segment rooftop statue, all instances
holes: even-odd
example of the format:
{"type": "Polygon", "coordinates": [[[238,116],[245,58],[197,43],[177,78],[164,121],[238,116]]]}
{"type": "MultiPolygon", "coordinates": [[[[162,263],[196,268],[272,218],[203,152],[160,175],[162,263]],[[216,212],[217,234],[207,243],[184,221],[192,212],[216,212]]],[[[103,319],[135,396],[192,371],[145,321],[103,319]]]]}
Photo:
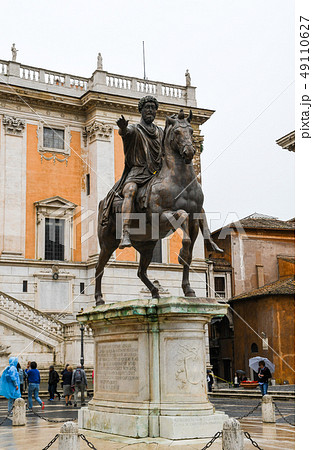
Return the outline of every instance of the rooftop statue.
{"type": "Polygon", "coordinates": [[[16,43],[13,43],[11,48],[12,56],[12,61],[16,61],[17,55],[18,50],[16,49],[15,44],[16,43]]]}
{"type": "Polygon", "coordinates": [[[99,51],[97,58],[97,70],[103,70],[103,59],[101,54],[99,51]]]}
{"type": "Polygon", "coordinates": [[[147,269],[151,261],[154,248],[158,240],[164,238],[177,229],[181,229],[183,233],[182,246],[178,259],[183,266],[182,289],[186,297],[195,297],[195,293],[189,282],[189,267],[191,263],[193,247],[200,228],[204,236],[207,249],[215,251],[221,251],[213,241],[210,234],[203,209],[203,193],[195,173],[192,162],[195,152],[192,135],[193,131],[191,125],[192,111],[186,119],[182,109],[178,114],[166,118],[166,125],[164,131],[153,123],[158,109],[158,102],[153,96],[146,96],[139,101],[138,109],[141,114],[140,124],[130,125],[123,115],[117,122],[123,141],[125,157],[125,167],[121,178],[99,204],[98,227],[98,235],[100,247],[100,253],[96,271],[95,296],[97,305],[104,303],[101,291],[101,282],[104,268],[112,254],[117,248],[134,247],[140,254],[138,276],[150,291],[153,297],[159,298],[158,288],[147,278],[147,269]],[[145,226],[138,232],[138,214],[134,219],[133,212],[139,214],[139,223],[143,220],[145,226]],[[121,218],[123,224],[121,237],[119,232],[121,218]]]}
{"type": "Polygon", "coordinates": [[[191,86],[191,77],[188,69],[187,68],[185,74],[186,82],[186,86],[191,86]]]}

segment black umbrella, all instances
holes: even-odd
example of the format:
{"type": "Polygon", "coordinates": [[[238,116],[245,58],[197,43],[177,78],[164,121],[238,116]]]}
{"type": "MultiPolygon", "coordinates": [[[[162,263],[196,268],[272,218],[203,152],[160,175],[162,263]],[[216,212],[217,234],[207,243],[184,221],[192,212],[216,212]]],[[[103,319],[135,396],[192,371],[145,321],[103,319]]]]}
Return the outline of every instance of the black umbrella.
{"type": "Polygon", "coordinates": [[[245,374],[246,372],[242,370],[236,370],[236,373],[241,374],[245,374]]]}

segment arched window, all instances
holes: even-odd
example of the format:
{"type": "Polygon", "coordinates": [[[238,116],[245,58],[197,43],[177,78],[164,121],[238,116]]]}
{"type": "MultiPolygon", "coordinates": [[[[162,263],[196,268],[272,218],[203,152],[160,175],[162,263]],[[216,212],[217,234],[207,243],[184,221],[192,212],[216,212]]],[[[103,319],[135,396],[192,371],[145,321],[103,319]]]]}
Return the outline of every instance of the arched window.
{"type": "Polygon", "coordinates": [[[251,352],[253,353],[257,353],[258,351],[258,345],[255,343],[254,342],[251,346],[251,352]]]}

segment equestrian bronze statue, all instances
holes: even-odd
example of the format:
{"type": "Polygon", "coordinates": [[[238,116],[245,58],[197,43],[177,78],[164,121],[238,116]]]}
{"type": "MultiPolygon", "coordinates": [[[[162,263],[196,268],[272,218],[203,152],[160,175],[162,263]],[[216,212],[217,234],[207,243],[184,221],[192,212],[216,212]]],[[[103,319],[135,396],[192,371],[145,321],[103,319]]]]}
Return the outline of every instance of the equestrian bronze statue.
{"type": "Polygon", "coordinates": [[[196,297],[195,293],[189,282],[189,269],[192,259],[193,247],[200,228],[204,237],[205,245],[209,251],[221,251],[211,238],[203,208],[203,193],[195,173],[192,162],[195,152],[193,144],[193,129],[190,124],[192,117],[192,111],[186,119],[182,109],[179,114],[167,117],[164,131],[153,123],[159,103],[153,96],[147,96],[140,100],[138,108],[141,113],[141,122],[136,125],[129,125],[123,116],[116,122],[123,140],[125,159],[125,167],[121,178],[114,186],[103,201],[99,202],[98,225],[98,235],[100,247],[100,254],[96,269],[95,292],[96,306],[104,303],[101,291],[101,282],[104,268],[112,254],[117,248],[134,247],[140,254],[138,276],[151,292],[153,298],[159,298],[159,290],[146,276],[156,243],[176,230],[181,229],[183,234],[182,245],[178,258],[179,263],[183,265],[182,289],[186,297],[196,297]],[[141,232],[138,223],[145,222],[141,232]]]}

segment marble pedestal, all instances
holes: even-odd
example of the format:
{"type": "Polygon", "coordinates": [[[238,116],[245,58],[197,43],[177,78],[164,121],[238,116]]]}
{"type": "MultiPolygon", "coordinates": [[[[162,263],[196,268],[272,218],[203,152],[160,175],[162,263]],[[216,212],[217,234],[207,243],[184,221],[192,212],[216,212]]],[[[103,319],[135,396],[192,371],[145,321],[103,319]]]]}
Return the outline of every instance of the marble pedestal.
{"type": "Polygon", "coordinates": [[[79,427],[91,430],[131,437],[161,437],[171,439],[205,438],[222,429],[223,423],[228,417],[223,413],[217,413],[207,397],[205,341],[205,324],[209,322],[213,316],[225,316],[228,305],[217,303],[215,299],[170,297],[158,299],[128,301],[94,307],[79,314],[76,318],[82,323],[88,323],[93,329],[95,341],[95,363],[94,396],[86,408],[79,410],[79,427]]]}

